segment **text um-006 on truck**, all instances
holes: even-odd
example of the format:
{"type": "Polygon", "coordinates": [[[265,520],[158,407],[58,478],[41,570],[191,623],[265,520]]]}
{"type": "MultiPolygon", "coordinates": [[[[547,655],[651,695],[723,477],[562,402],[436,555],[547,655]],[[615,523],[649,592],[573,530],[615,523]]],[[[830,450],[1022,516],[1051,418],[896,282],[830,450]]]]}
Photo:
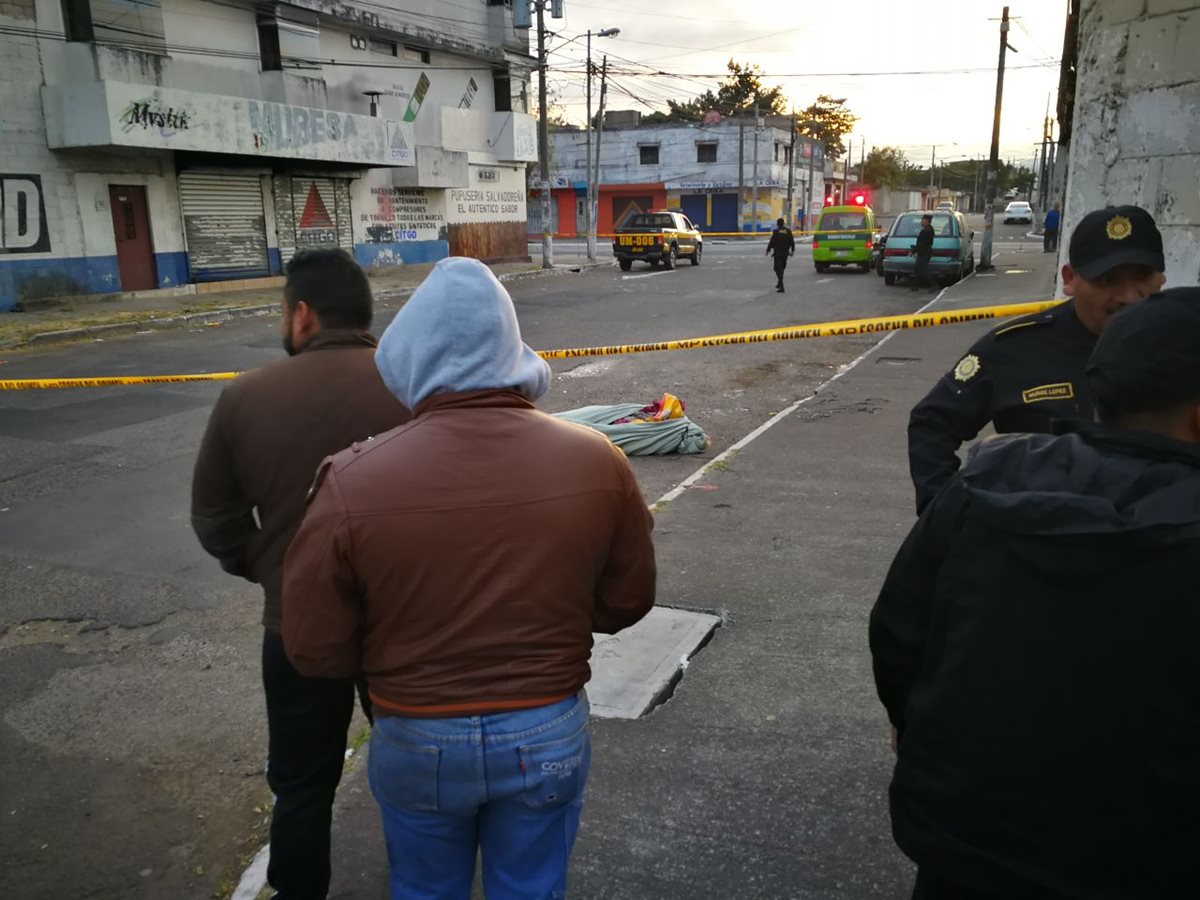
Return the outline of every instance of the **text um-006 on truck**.
{"type": "Polygon", "coordinates": [[[613,241],[613,252],[622,271],[630,271],[634,260],[645,260],[653,269],[661,265],[667,269],[672,269],[680,258],[688,258],[694,266],[700,264],[703,250],[701,234],[683,214],[669,211],[656,211],[637,214],[629,218],[624,225],[616,229],[613,241]]]}

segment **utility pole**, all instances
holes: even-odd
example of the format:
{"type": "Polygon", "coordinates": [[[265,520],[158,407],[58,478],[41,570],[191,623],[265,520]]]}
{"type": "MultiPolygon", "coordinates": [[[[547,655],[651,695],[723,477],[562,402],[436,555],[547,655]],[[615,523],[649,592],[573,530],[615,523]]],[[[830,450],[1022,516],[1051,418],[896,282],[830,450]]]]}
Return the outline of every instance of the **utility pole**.
{"type": "Polygon", "coordinates": [[[993,269],[992,258],[995,204],[998,176],[1000,127],[1006,52],[1008,48],[1009,16],[1009,6],[1004,6],[1000,28],[998,64],[993,126],[987,175],[984,231],[979,269],[986,271],[993,269]]]}
{"type": "Polygon", "coordinates": [[[540,106],[539,125],[542,235],[542,269],[553,269],[553,251],[551,198],[549,168],[549,142],[547,96],[547,74],[546,33],[543,0],[534,0],[537,10],[539,77],[539,100],[540,106]]]}
{"type": "Polygon", "coordinates": [[[586,182],[585,199],[586,237],[586,256],[589,262],[596,261],[596,238],[592,215],[592,201],[593,193],[592,170],[592,83],[591,29],[587,31],[586,84],[586,109],[587,119],[585,127],[586,139],[586,157],[585,178],[586,182]]]}
{"type": "Polygon", "coordinates": [[[738,178],[738,233],[744,232],[744,123],[744,118],[739,117],[738,178]]]}
{"type": "Polygon", "coordinates": [[[793,213],[794,191],[796,133],[795,112],[793,108],[790,120],[790,139],[788,155],[788,182],[786,206],[786,216],[789,229],[793,223],[794,217],[793,213]]]}
{"type": "MultiPolygon", "coordinates": [[[[587,153],[585,173],[586,187],[585,207],[587,259],[595,262],[597,241],[596,230],[596,204],[595,188],[592,177],[593,168],[592,155],[592,77],[594,69],[591,54],[591,40],[593,32],[589,28],[587,35],[586,85],[587,105],[587,116],[586,129],[587,153]]],[[[597,37],[613,37],[620,33],[620,28],[605,28],[596,32],[597,37]]]]}
{"type": "Polygon", "coordinates": [[[979,204],[978,203],[979,183],[980,173],[980,159],[975,159],[975,182],[972,197],[971,208],[972,212],[977,212],[979,204]]]}
{"type": "Polygon", "coordinates": [[[589,209],[589,228],[594,243],[598,220],[597,216],[598,200],[600,189],[600,152],[604,121],[604,115],[607,86],[606,80],[607,72],[607,58],[606,54],[603,58],[602,67],[596,142],[595,165],[592,200],[589,209]]]}
{"type": "Polygon", "coordinates": [[[812,214],[812,193],[814,181],[814,173],[816,150],[818,145],[816,141],[812,140],[809,147],[809,168],[805,210],[803,222],[806,228],[809,226],[810,220],[809,218],[812,214]]]}
{"type": "Polygon", "coordinates": [[[759,227],[758,205],[759,163],[759,107],[756,101],[754,108],[754,116],[753,139],[754,143],[753,162],[752,211],[752,223],[751,230],[757,234],[759,227]]]}
{"type": "Polygon", "coordinates": [[[934,173],[936,162],[936,145],[933,145],[931,151],[931,159],[930,172],[929,189],[928,193],[930,198],[929,202],[931,205],[926,208],[932,208],[932,198],[934,189],[934,173]]]}
{"type": "Polygon", "coordinates": [[[847,138],[847,157],[845,165],[842,192],[840,202],[843,206],[848,203],[850,178],[852,170],[852,139],[847,138]]]}

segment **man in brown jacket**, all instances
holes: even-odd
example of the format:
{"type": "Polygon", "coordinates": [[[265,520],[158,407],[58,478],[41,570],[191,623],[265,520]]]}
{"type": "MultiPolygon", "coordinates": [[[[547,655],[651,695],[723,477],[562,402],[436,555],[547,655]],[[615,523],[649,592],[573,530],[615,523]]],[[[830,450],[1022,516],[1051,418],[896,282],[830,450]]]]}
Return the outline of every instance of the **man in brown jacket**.
{"type": "Polygon", "coordinates": [[[562,897],[590,760],[586,695],[593,630],[612,634],[639,621],[654,605],[655,573],[651,517],[626,458],[606,438],[589,429],[541,414],[532,404],[549,386],[549,368],[522,341],[511,298],[488,269],[473,259],[451,258],[440,263],[388,328],[375,357],[387,387],[416,414],[413,422],[367,444],[357,444],[324,463],[305,519],[287,555],[284,577],[284,641],[289,657],[302,674],[337,678],[364,671],[376,716],[369,756],[369,781],[381,809],[390,862],[392,896],[467,900],[481,849],[485,892],[490,899],[562,897]]]}
{"type": "Polygon", "coordinates": [[[409,413],[385,387],[374,365],[374,340],[367,332],[372,316],[372,297],[366,275],[344,250],[318,250],[298,254],[289,265],[283,305],[283,341],[288,357],[241,376],[223,391],[210,418],[195,467],[191,521],[203,547],[229,572],[263,586],[265,597],[262,663],[269,731],[268,780],[276,799],[272,817],[268,879],[280,899],[325,898],[330,878],[329,844],[332,803],[343,765],[347,731],[354,705],[354,671],[334,680],[302,677],[288,662],[280,635],[282,558],[305,510],[305,497],[322,458],[408,421],[409,413]]]}

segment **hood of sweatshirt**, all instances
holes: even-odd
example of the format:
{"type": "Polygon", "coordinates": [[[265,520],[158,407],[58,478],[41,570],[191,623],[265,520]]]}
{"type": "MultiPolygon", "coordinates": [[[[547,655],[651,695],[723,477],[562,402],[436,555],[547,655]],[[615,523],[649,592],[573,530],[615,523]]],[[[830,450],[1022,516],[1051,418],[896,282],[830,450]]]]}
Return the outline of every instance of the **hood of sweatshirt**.
{"type": "Polygon", "coordinates": [[[534,401],[548,391],[551,369],[523,340],[511,296],[488,267],[473,258],[453,257],[440,261],[385,330],[375,354],[376,365],[387,388],[407,407],[414,410],[424,399],[437,394],[494,389],[511,389],[534,401]]]}

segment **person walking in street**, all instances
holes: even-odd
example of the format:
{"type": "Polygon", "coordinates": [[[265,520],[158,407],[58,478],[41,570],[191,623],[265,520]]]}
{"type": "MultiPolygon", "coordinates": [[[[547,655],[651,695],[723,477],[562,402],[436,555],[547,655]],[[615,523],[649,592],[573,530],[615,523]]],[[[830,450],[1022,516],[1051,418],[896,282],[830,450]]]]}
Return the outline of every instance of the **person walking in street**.
{"type": "Polygon", "coordinates": [[[1043,226],[1043,246],[1044,252],[1057,252],[1059,231],[1061,219],[1060,204],[1054,203],[1052,207],[1045,215],[1043,226]]]}
{"type": "Polygon", "coordinates": [[[362,669],[376,716],[369,751],[368,778],[382,815],[393,899],[468,900],[479,852],[488,900],[563,897],[590,763],[589,708],[585,692],[593,632],[615,633],[643,619],[655,602],[655,569],[651,516],[624,454],[597,432],[539,413],[532,403],[549,389],[550,367],[523,343],[511,298],[487,267],[469,258],[441,260],[386,330],[376,353],[376,363],[390,391],[416,414],[411,424],[327,459],[312,490],[309,510],[286,558],[283,594],[284,643],[295,668],[311,677],[345,678],[362,669]]]}
{"type": "Polygon", "coordinates": [[[1200,654],[1200,604],[1196,604],[1195,574],[1200,545],[1200,287],[1168,290],[1118,313],[1099,338],[1086,371],[1101,423],[1074,423],[1062,435],[1006,435],[983,442],[927,508],[895,558],[870,617],[870,644],[878,693],[890,720],[898,756],[889,794],[895,842],[919,866],[914,900],[1135,900],[1169,900],[1200,895],[1200,654]]]}
{"type": "Polygon", "coordinates": [[[410,418],[407,410],[385,387],[374,364],[374,340],[366,331],[371,322],[373,302],[366,274],[344,250],[317,250],[298,253],[288,266],[283,305],[283,345],[289,357],[240,376],[222,392],[211,415],[195,467],[192,496],[192,525],[202,545],[230,573],[261,585],[265,595],[262,670],[268,725],[268,782],[275,796],[271,823],[268,880],[280,900],[324,899],[330,880],[330,828],[333,799],[342,771],[355,693],[354,671],[335,679],[302,677],[287,660],[281,636],[282,569],[285,551],[305,511],[305,496],[323,457],[402,424],[410,418]]]}
{"type": "Polygon", "coordinates": [[[916,291],[927,286],[933,291],[934,287],[929,279],[928,270],[933,250],[933,243],[935,235],[930,214],[926,214],[921,217],[921,226],[914,244],[914,270],[911,290],[916,291]]]}
{"type": "Polygon", "coordinates": [[[1165,283],[1162,237],[1150,213],[1135,205],[1094,210],[1082,218],[1070,237],[1069,262],[1062,269],[1063,290],[1070,300],[1054,308],[1005,323],[981,338],[912,410],[908,427],[909,460],[918,513],[959,468],[958,449],[991,422],[998,432],[1049,432],[1053,420],[1063,418],[1092,420],[1094,411],[1090,389],[1082,371],[1099,335],[1115,311],[1159,291],[1165,283]]]}
{"type": "Polygon", "coordinates": [[[770,255],[774,252],[774,269],[777,280],[776,290],[780,293],[784,292],[783,276],[790,256],[794,256],[795,244],[793,233],[787,226],[784,218],[780,217],[767,245],[766,254],[770,255]]]}

